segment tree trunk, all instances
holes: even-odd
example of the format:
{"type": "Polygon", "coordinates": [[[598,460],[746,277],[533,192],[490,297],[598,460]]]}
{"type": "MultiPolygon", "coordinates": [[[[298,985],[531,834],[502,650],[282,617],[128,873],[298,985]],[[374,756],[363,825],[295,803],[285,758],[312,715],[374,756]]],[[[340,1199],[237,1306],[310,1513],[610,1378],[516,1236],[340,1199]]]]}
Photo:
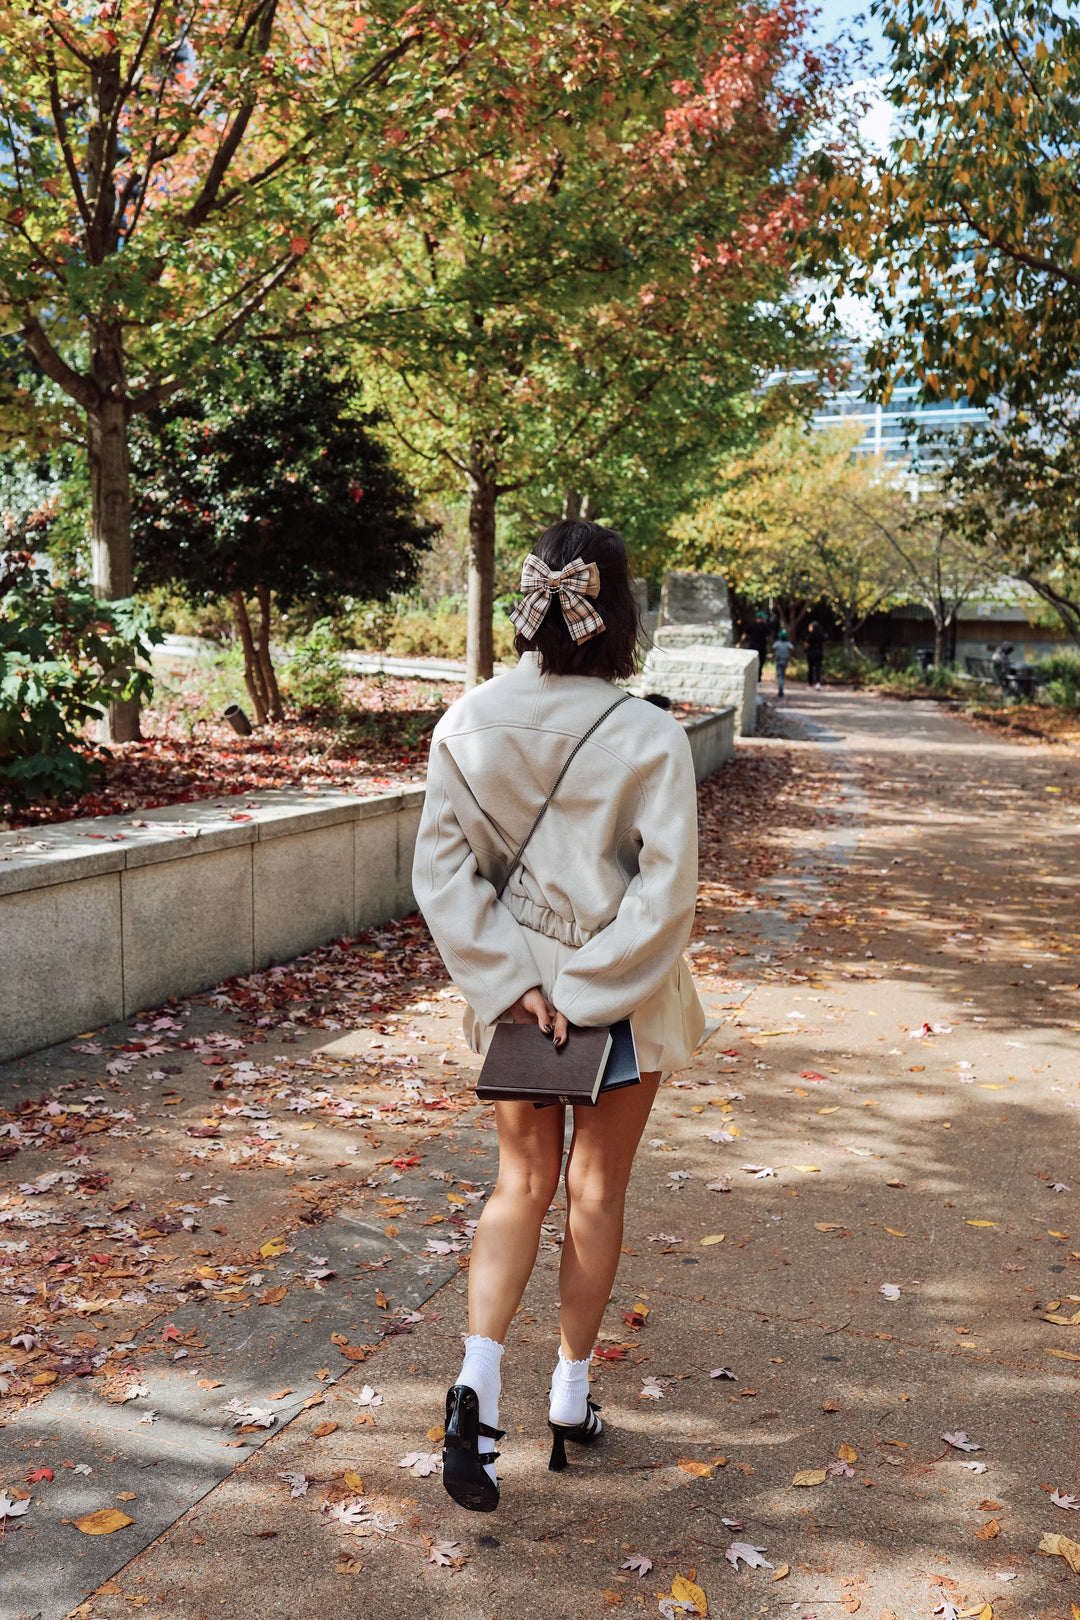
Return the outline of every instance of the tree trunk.
{"type": "Polygon", "coordinates": [[[944,667],[945,659],[945,650],[946,624],[941,617],[935,615],[934,630],[934,643],[933,666],[936,670],[944,667]]]}
{"type": "Polygon", "coordinates": [[[245,681],[251,702],[255,710],[256,722],[259,726],[266,726],[268,717],[266,693],[256,652],[246,605],[242,590],[236,590],[232,598],[235,618],[244,654],[245,668],[245,681]]]}
{"type": "Polygon", "coordinates": [[[257,650],[259,667],[262,677],[270,716],[274,722],[281,722],[284,718],[283,707],[270,652],[270,592],[267,586],[261,585],[256,589],[260,610],[259,638],[257,650]]]}
{"type": "Polygon", "coordinates": [[[478,447],[474,447],[469,470],[469,555],[466,675],[465,684],[468,689],[492,677],[494,663],[493,630],[493,598],[497,488],[491,469],[478,447]]]}
{"type": "Polygon", "coordinates": [[[578,490],[568,489],[564,494],[562,513],[562,519],[585,522],[589,520],[590,498],[588,494],[582,495],[578,490]]]}
{"type": "Polygon", "coordinates": [[[856,613],[853,609],[845,608],[843,612],[843,652],[845,663],[849,665],[854,663],[856,655],[855,638],[857,623],[856,613]]]}
{"type": "MultiPolygon", "coordinates": [[[[133,594],[130,517],[131,486],[123,360],[122,334],[115,324],[91,323],[91,374],[99,392],[100,403],[87,412],[87,448],[91,493],[90,534],[92,588],[98,600],[113,601],[129,597],[133,594]]],[[[134,698],[113,702],[98,729],[102,741],[125,742],[141,740],[138,699],[134,698]]]]}

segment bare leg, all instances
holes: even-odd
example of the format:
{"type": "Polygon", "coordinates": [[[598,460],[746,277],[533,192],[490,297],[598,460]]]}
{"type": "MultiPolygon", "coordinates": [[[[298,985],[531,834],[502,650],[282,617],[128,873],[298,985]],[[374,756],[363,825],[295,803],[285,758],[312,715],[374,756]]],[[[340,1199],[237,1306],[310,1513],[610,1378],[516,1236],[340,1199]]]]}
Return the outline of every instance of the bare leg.
{"type": "Polygon", "coordinates": [[[565,1111],[560,1105],[536,1109],[531,1102],[501,1101],[495,1104],[499,1141],[499,1169],[496,1187],[483,1210],[474,1237],[469,1273],[469,1331],[502,1344],[535,1263],[542,1221],[556,1192],[561,1166],[565,1111]]]}
{"type": "Polygon", "coordinates": [[[633,1159],[656,1094],[660,1073],[642,1074],[640,1085],[615,1091],[600,1099],[596,1106],[574,1109],[574,1131],[566,1168],[567,1218],[560,1270],[562,1353],[567,1360],[584,1360],[591,1355],[617,1269],[622,1236],[625,1194],[633,1159]]]}

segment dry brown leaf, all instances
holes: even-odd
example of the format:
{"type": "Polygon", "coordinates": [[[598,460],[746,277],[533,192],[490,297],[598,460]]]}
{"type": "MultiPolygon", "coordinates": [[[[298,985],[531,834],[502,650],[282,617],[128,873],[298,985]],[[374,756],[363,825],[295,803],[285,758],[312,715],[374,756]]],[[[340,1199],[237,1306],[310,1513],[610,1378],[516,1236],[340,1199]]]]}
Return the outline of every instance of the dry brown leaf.
{"type": "Polygon", "coordinates": [[[274,1401],[282,1400],[294,1392],[291,1387],[285,1387],[273,1393],[267,1398],[274,1401]]]}
{"type": "Polygon", "coordinates": [[[74,1521],[75,1528],[88,1535],[107,1535],[136,1522],[120,1510],[109,1508],[99,1510],[74,1521]]]}
{"type": "Polygon", "coordinates": [[[347,1337],[339,1332],[334,1331],[330,1337],[333,1344],[340,1347],[348,1343],[347,1337]]]}
{"type": "Polygon", "coordinates": [[[830,1232],[844,1229],[843,1223],[815,1222],[814,1229],[820,1232],[830,1232]]]}
{"type": "Polygon", "coordinates": [[[1073,1361],[1080,1361],[1080,1354],[1075,1353],[1060,1349],[1047,1347],[1045,1353],[1058,1358],[1073,1361]]]}
{"type": "Polygon", "coordinates": [[[384,1236],[391,1238],[396,1238],[399,1234],[400,1229],[397,1225],[390,1223],[383,1230],[384,1236]]]}
{"type": "Polygon", "coordinates": [[[1043,1534],[1037,1549],[1041,1553],[1062,1557],[1075,1574],[1080,1574],[1080,1544],[1059,1533],[1052,1532],[1043,1534]]]}
{"type": "Polygon", "coordinates": [[[198,1387],[209,1390],[222,1387],[223,1381],[208,1378],[198,1379],[198,1387]]]}
{"type": "Polygon", "coordinates": [[[122,1501],[131,1501],[136,1499],[136,1493],[132,1491],[124,1491],[117,1494],[115,1499],[122,1501]]]}
{"type": "Polygon", "coordinates": [[[839,1403],[832,1401],[826,1401],[822,1403],[822,1411],[825,1413],[834,1413],[841,1410],[839,1403]]]}
{"type": "Polygon", "coordinates": [[[798,1487],[815,1487],[824,1483],[827,1476],[825,1469],[806,1469],[795,1472],[791,1485],[798,1487]]]}
{"type": "Polygon", "coordinates": [[[426,1438],[429,1442],[438,1443],[442,1441],[445,1437],[445,1432],[444,1427],[439,1424],[426,1431],[426,1438]]]}
{"type": "Polygon", "coordinates": [[[366,1359],[366,1351],[363,1347],[359,1346],[344,1345],[339,1347],[340,1354],[347,1360],[358,1363],[366,1359]]]}
{"type": "Polygon", "coordinates": [[[725,1238],[725,1233],[709,1234],[698,1241],[700,1246],[712,1246],[723,1242],[725,1238]]]}
{"type": "Polygon", "coordinates": [[[695,1477],[708,1478],[712,1476],[712,1470],[709,1464],[699,1460],[686,1458],[679,1458],[676,1465],[684,1472],[695,1477]]]}
{"type": "Polygon", "coordinates": [[[108,1595],[121,1595],[122,1589],[115,1580],[111,1579],[97,1589],[95,1596],[108,1595]]]}
{"type": "Polygon", "coordinates": [[[982,1499],[978,1505],[980,1510],[983,1511],[995,1512],[1003,1509],[1004,1504],[990,1499],[982,1499]]]}
{"type": "Polygon", "coordinates": [[[708,1604],[706,1596],[702,1588],[687,1578],[677,1574],[672,1581],[671,1596],[678,1601],[691,1602],[694,1606],[695,1612],[700,1616],[708,1616],[708,1604]]]}
{"type": "Polygon", "coordinates": [[[850,1465],[855,1463],[858,1459],[858,1454],[856,1450],[848,1444],[844,1443],[839,1447],[838,1454],[839,1459],[850,1465]]]}
{"type": "Polygon", "coordinates": [[[287,1295],[287,1285],[282,1284],[275,1286],[264,1291],[258,1302],[259,1306],[278,1305],[287,1295]]]}
{"type": "Polygon", "coordinates": [[[344,1483],[352,1490],[361,1495],[364,1490],[363,1480],[359,1475],[352,1471],[346,1470],[343,1475],[344,1483]]]}
{"type": "Polygon", "coordinates": [[[57,1381],[58,1374],[53,1371],[44,1371],[32,1376],[31,1383],[38,1386],[43,1386],[52,1384],[57,1381]]]}
{"type": "Polygon", "coordinates": [[[977,1529],[975,1534],[978,1539],[985,1540],[996,1539],[1000,1533],[1000,1522],[996,1519],[990,1519],[977,1529]]]}
{"type": "Polygon", "coordinates": [[[328,1420],[317,1425],[312,1432],[314,1438],[320,1438],[328,1436],[337,1430],[339,1426],[337,1422],[328,1420]]]}
{"type": "Polygon", "coordinates": [[[774,1582],[786,1578],[790,1573],[790,1566],[785,1563],[777,1567],[774,1571],[772,1578],[774,1582]]]}
{"type": "Polygon", "coordinates": [[[623,1594],[613,1589],[604,1589],[602,1594],[607,1608],[622,1606],[624,1601],[623,1594]]]}
{"type": "Polygon", "coordinates": [[[377,1307],[381,1310],[387,1310],[389,1301],[381,1289],[376,1292],[375,1300],[377,1307]]]}

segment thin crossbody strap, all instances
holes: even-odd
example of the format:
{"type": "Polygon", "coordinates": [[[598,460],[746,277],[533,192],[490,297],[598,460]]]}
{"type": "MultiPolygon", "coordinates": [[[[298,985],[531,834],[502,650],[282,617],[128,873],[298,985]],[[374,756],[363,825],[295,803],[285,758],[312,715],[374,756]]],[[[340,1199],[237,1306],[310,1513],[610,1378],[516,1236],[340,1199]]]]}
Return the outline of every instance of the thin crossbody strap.
{"type": "Polygon", "coordinates": [[[577,742],[564,763],[555,782],[535,818],[528,832],[518,848],[497,892],[497,897],[501,898],[514,872],[520,863],[525,850],[543,818],[555,794],[580,750],[602,724],[617,708],[630,699],[631,694],[625,693],[604,711],[577,742]]]}

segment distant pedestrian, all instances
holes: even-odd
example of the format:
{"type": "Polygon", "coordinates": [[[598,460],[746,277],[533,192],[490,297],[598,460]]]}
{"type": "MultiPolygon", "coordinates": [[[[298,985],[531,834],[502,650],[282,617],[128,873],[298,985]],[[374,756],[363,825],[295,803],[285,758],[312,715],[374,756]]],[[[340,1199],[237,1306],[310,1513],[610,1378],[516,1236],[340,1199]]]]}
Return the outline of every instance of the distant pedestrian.
{"type": "Polygon", "coordinates": [[[808,625],[805,642],[807,661],[807,685],[821,690],[823,679],[823,663],[825,644],[825,634],[819,623],[815,620],[808,625]]]}
{"type": "Polygon", "coordinates": [[[787,668],[793,654],[793,648],[786,630],[781,629],[778,633],[775,641],[773,653],[776,669],[778,698],[784,697],[785,677],[787,668]]]}
{"type": "Polygon", "coordinates": [[[764,613],[759,612],[750,626],[746,631],[743,638],[748,648],[757,652],[758,656],[758,675],[760,679],[767,653],[769,632],[769,619],[764,613]]]}
{"type": "Polygon", "coordinates": [[[991,662],[995,678],[999,686],[1006,692],[1010,691],[1015,685],[1015,673],[1013,668],[1011,656],[1014,650],[1014,644],[1006,640],[999,645],[993,654],[991,662]]]}

